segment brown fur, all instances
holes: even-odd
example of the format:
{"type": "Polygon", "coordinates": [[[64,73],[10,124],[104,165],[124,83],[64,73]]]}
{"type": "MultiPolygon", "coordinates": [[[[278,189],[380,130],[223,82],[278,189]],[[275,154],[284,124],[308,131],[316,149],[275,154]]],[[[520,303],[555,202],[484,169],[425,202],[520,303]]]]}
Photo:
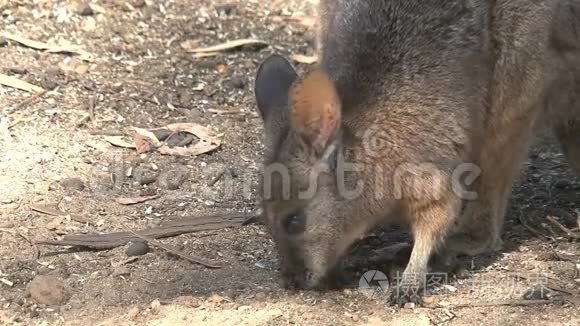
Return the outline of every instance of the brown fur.
{"type": "MultiPolygon", "coordinates": [[[[407,290],[413,284],[422,283],[430,257],[436,254],[446,264],[459,254],[475,255],[501,248],[502,227],[511,188],[533,137],[542,127],[553,128],[572,164],[580,168],[580,97],[580,37],[576,32],[580,27],[580,3],[574,0],[546,1],[510,0],[449,0],[322,0],[320,4],[319,47],[321,63],[302,79],[296,77],[288,62],[278,56],[271,57],[262,64],[256,80],[256,96],[264,121],[269,146],[265,165],[283,167],[273,174],[266,169],[264,209],[268,225],[278,247],[284,279],[289,286],[318,287],[332,273],[350,245],[374,227],[393,222],[409,225],[414,238],[413,251],[398,288],[407,290]],[[457,191],[457,177],[463,169],[475,173],[477,177],[469,187],[478,197],[467,197],[457,191]]],[[[399,302],[418,299],[416,295],[398,296],[399,302]]]]}

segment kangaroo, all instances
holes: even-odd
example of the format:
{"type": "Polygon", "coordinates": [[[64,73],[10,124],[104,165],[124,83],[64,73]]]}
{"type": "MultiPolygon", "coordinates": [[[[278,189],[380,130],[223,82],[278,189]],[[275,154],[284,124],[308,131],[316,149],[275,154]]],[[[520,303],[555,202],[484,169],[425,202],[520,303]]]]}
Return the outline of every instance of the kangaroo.
{"type": "Polygon", "coordinates": [[[580,170],[580,67],[580,1],[476,0],[321,0],[319,5],[318,64],[301,76],[283,56],[273,54],[259,65],[255,82],[255,94],[258,110],[264,124],[266,150],[260,191],[265,222],[275,242],[280,257],[282,279],[288,288],[322,288],[335,276],[341,259],[352,244],[374,228],[393,223],[408,226],[414,239],[409,261],[392,292],[394,303],[420,302],[431,258],[451,265],[457,255],[476,255],[501,249],[502,226],[511,189],[533,138],[542,127],[553,129],[572,165],[580,170]]]}

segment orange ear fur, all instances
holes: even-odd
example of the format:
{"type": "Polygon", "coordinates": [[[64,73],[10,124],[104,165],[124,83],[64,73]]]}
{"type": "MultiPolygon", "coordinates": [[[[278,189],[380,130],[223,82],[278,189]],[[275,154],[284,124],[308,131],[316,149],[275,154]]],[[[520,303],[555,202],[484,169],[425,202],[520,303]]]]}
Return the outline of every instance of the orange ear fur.
{"type": "Polygon", "coordinates": [[[289,98],[290,120],[291,126],[314,151],[318,155],[322,155],[326,148],[337,134],[339,130],[341,122],[341,103],[334,84],[326,74],[320,70],[314,70],[293,85],[291,89],[289,98]]]}

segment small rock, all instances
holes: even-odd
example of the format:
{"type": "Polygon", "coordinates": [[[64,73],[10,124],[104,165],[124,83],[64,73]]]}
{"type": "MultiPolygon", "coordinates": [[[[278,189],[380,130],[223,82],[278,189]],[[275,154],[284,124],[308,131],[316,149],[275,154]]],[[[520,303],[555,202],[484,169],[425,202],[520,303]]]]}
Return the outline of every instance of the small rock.
{"type": "Polygon", "coordinates": [[[456,292],[457,290],[457,288],[451,285],[446,284],[442,286],[448,291],[452,293],[456,292]]]}
{"type": "Polygon", "coordinates": [[[239,89],[243,89],[244,88],[246,83],[245,79],[241,76],[233,76],[233,77],[229,79],[228,84],[233,88],[239,89]]]}
{"type": "Polygon", "coordinates": [[[195,137],[191,134],[186,132],[178,132],[174,134],[168,139],[167,140],[167,144],[170,148],[177,147],[183,147],[188,145],[192,143],[195,137]]]}
{"type": "Polygon", "coordinates": [[[146,1],[144,0],[132,0],[131,3],[131,5],[135,8],[141,8],[145,6],[146,5],[146,1]]]}
{"type": "Polygon", "coordinates": [[[128,267],[123,265],[124,266],[120,266],[116,267],[111,275],[114,277],[117,277],[130,275],[130,271],[129,271],[128,267]]]}
{"type": "Polygon", "coordinates": [[[6,38],[2,37],[0,37],[0,47],[4,47],[8,45],[8,42],[6,38]]]}
{"type": "Polygon", "coordinates": [[[127,319],[132,320],[136,318],[140,312],[140,309],[137,307],[132,307],[127,313],[127,319]]]}
{"type": "Polygon", "coordinates": [[[225,5],[220,5],[215,8],[215,9],[219,16],[220,15],[228,15],[228,16],[236,13],[237,9],[235,4],[223,4],[225,5]]]}
{"type": "Polygon", "coordinates": [[[158,140],[163,141],[169,137],[172,133],[169,129],[158,129],[151,132],[156,136],[158,140]]]}
{"type": "Polygon", "coordinates": [[[191,93],[188,89],[184,89],[179,92],[179,101],[181,106],[185,107],[189,107],[193,97],[191,93]]]}
{"type": "Polygon", "coordinates": [[[547,288],[540,284],[541,285],[536,285],[525,292],[523,296],[523,299],[528,300],[548,300],[548,295],[550,291],[547,288]]]}
{"type": "Polygon", "coordinates": [[[58,69],[48,69],[45,73],[41,75],[40,80],[40,86],[46,89],[51,90],[59,86],[59,81],[63,75],[62,71],[58,69]]]}
{"type": "Polygon", "coordinates": [[[95,13],[94,12],[90,5],[89,1],[82,0],[78,0],[74,5],[76,13],[80,15],[87,16],[92,15],[95,13]]]}
{"type": "Polygon", "coordinates": [[[159,179],[159,185],[169,190],[177,190],[184,183],[187,178],[188,170],[186,169],[175,169],[177,170],[167,172],[164,177],[159,179]]]}
{"type": "Polygon", "coordinates": [[[151,303],[151,309],[154,314],[158,313],[161,306],[160,300],[156,299],[151,303]]]}
{"type": "Polygon", "coordinates": [[[415,309],[415,305],[416,307],[415,303],[411,302],[408,302],[404,304],[404,309],[415,309]]]}
{"type": "Polygon", "coordinates": [[[84,190],[85,186],[82,180],[78,178],[67,178],[60,180],[59,183],[65,190],[72,191],[80,191],[84,190]]]}
{"type": "Polygon", "coordinates": [[[97,27],[96,24],[96,20],[92,17],[87,17],[82,21],[81,25],[81,29],[86,32],[93,32],[95,31],[97,27]]]}
{"type": "Polygon", "coordinates": [[[28,288],[28,292],[32,300],[39,304],[44,304],[49,306],[63,304],[66,298],[66,293],[64,283],[59,279],[53,276],[39,275],[32,280],[29,284],[28,288]]]}
{"type": "Polygon", "coordinates": [[[245,305],[241,305],[243,306],[239,306],[237,309],[237,310],[242,312],[245,311],[251,310],[251,306],[245,305]]]}
{"type": "Polygon", "coordinates": [[[12,73],[17,74],[23,75],[28,73],[28,70],[26,68],[20,67],[11,67],[7,70],[12,73]]]}
{"type": "Polygon", "coordinates": [[[435,302],[435,298],[432,296],[424,296],[422,299],[423,303],[429,305],[433,304],[435,302]]]}
{"type": "Polygon", "coordinates": [[[146,242],[141,241],[137,241],[132,243],[126,248],[126,254],[128,257],[139,256],[147,254],[149,251],[149,247],[146,242]]]}
{"type": "Polygon", "coordinates": [[[154,183],[157,179],[158,175],[154,173],[144,173],[138,177],[138,181],[140,185],[148,185],[154,183]]]}

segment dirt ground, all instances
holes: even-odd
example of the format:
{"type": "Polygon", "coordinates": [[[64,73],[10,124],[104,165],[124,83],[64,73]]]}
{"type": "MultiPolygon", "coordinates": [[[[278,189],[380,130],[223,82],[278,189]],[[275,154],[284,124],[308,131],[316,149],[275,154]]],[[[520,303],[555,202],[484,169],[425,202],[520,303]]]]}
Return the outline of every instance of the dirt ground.
{"type": "MultiPolygon", "coordinates": [[[[157,249],[127,261],[127,247],[98,251],[34,245],[35,240],[58,239],[64,235],[142,229],[185,216],[221,212],[248,212],[256,207],[255,189],[261,162],[262,140],[261,120],[255,112],[252,82],[258,63],[271,53],[312,55],[312,32],[303,16],[312,15],[311,3],[301,0],[267,1],[99,0],[88,6],[70,1],[40,0],[0,0],[0,30],[43,42],[68,40],[94,55],[93,61],[83,61],[79,56],[36,50],[0,37],[0,72],[51,90],[30,101],[30,93],[0,86],[0,325],[285,325],[580,325],[580,247],[545,217],[552,216],[569,228],[577,227],[580,204],[580,179],[570,169],[549,135],[536,144],[514,190],[506,224],[504,251],[496,255],[463,260],[465,270],[435,289],[430,308],[400,309],[389,306],[380,292],[370,298],[358,288],[358,277],[352,287],[330,292],[289,292],[279,287],[275,247],[263,226],[253,225],[182,235],[159,241],[221,265],[220,269],[208,269],[157,249]],[[223,135],[221,147],[209,153],[186,157],[149,153],[139,154],[133,149],[112,146],[104,138],[130,126],[154,128],[177,122],[195,122],[223,135]],[[251,46],[198,59],[186,50],[244,38],[256,38],[267,42],[268,46],[251,46]],[[525,292],[540,283],[546,285],[546,304],[519,305],[499,303],[522,298],[525,292]],[[88,221],[84,223],[34,210],[35,206],[50,206],[88,221]],[[156,199],[133,205],[118,204],[114,198],[159,195],[156,199]],[[231,191],[226,195],[226,181],[215,178],[226,169],[231,191]]],[[[362,242],[357,252],[368,253],[403,237],[400,232],[383,229],[362,242]]],[[[354,264],[350,270],[355,277],[377,266],[354,264]]],[[[308,65],[295,63],[302,70],[308,65]]]]}

